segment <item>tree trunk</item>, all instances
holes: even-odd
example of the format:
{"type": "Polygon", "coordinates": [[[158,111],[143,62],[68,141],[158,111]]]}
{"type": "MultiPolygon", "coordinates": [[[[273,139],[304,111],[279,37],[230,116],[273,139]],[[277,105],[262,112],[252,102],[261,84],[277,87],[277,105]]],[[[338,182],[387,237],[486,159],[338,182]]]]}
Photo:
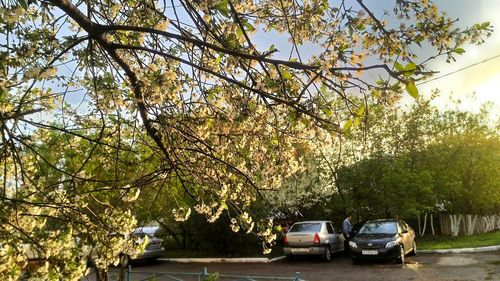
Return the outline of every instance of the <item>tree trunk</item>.
{"type": "Polygon", "coordinates": [[[126,266],[121,265],[120,268],[119,274],[118,279],[119,277],[118,281],[125,281],[125,272],[126,266]]]}
{"type": "Polygon", "coordinates": [[[106,268],[106,270],[102,269],[98,269],[97,267],[94,267],[96,275],[96,281],[108,281],[108,273],[106,268]]]}
{"type": "Polygon", "coordinates": [[[462,219],[463,221],[463,217],[462,215],[458,215],[458,218],[457,215],[450,215],[451,225],[451,236],[458,236],[458,235],[460,231],[460,226],[462,219]]]}
{"type": "Polygon", "coordinates": [[[435,233],[435,232],[433,220],[433,213],[431,213],[430,216],[430,222],[432,234],[434,237],[435,233]]]}
{"type": "Polygon", "coordinates": [[[494,230],[495,226],[494,227],[495,222],[494,222],[493,218],[487,217],[489,216],[484,216],[483,219],[485,223],[485,227],[484,232],[488,232],[494,230]]]}
{"type": "Polygon", "coordinates": [[[427,223],[427,215],[429,214],[425,213],[424,218],[424,223],[422,231],[420,234],[420,238],[421,237],[425,234],[427,223]]]}
{"type": "Polygon", "coordinates": [[[475,214],[472,218],[472,215],[467,215],[466,218],[466,235],[470,235],[469,236],[474,234],[474,232],[478,216],[476,215],[475,214]]]}
{"type": "Polygon", "coordinates": [[[420,236],[421,230],[421,217],[420,213],[417,217],[418,219],[418,232],[420,236]]]}

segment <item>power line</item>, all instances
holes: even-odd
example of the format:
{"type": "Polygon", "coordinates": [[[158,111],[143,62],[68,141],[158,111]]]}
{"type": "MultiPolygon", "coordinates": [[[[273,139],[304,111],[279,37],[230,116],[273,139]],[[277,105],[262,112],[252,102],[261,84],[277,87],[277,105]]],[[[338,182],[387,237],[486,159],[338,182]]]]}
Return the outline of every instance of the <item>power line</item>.
{"type": "Polygon", "coordinates": [[[483,60],[472,64],[459,69],[449,73],[439,76],[433,78],[422,82],[417,84],[417,85],[421,85],[429,82],[443,78],[448,76],[462,71],[467,69],[478,65],[489,61],[500,57],[500,54],[494,56],[483,60]]]}

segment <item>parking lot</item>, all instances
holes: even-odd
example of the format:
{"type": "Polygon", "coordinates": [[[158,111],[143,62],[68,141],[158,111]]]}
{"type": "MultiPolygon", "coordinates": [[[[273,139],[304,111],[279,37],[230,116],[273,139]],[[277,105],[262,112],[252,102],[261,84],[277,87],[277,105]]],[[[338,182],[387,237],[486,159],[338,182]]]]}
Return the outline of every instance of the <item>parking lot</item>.
{"type": "MultiPolygon", "coordinates": [[[[209,273],[229,274],[247,276],[270,276],[289,277],[292,281],[298,271],[302,280],[315,280],[319,281],[328,280],[417,280],[447,281],[478,280],[500,280],[500,251],[459,254],[420,254],[414,257],[408,257],[404,266],[391,261],[383,262],[365,262],[358,265],[353,265],[350,259],[339,255],[329,262],[324,262],[318,259],[310,258],[300,258],[292,262],[284,260],[271,263],[179,263],[163,261],[159,261],[154,264],[133,264],[131,280],[135,281],[147,279],[157,273],[168,272],[170,277],[164,274],[157,274],[154,280],[198,280],[198,276],[177,274],[175,273],[189,273],[202,272],[205,266],[209,273]]],[[[233,278],[222,278],[218,280],[279,280],[259,278],[246,279],[231,277],[233,278]]],[[[113,268],[110,272],[117,271],[113,268]]],[[[87,280],[93,280],[90,276],[87,280]]]]}

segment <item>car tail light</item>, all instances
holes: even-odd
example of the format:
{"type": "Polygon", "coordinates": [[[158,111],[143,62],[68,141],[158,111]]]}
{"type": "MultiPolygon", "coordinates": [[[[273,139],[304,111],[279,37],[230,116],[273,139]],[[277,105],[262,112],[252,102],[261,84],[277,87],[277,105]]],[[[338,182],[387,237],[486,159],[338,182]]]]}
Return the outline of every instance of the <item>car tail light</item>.
{"type": "Polygon", "coordinates": [[[288,245],[288,239],[286,235],[285,236],[283,240],[284,245],[288,245]]]}
{"type": "Polygon", "coordinates": [[[320,239],[318,233],[315,233],[314,239],[313,242],[315,244],[320,244],[320,239]]]}

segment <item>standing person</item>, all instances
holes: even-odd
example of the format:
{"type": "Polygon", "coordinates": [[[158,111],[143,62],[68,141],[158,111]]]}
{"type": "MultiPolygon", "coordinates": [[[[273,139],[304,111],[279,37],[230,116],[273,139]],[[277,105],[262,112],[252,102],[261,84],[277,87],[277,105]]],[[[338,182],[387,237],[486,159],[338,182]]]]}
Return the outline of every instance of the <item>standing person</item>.
{"type": "Polygon", "coordinates": [[[350,214],[348,214],[344,220],[342,225],[342,229],[344,238],[344,251],[347,255],[349,252],[349,242],[352,237],[352,227],[351,220],[352,218],[350,214]]]}

